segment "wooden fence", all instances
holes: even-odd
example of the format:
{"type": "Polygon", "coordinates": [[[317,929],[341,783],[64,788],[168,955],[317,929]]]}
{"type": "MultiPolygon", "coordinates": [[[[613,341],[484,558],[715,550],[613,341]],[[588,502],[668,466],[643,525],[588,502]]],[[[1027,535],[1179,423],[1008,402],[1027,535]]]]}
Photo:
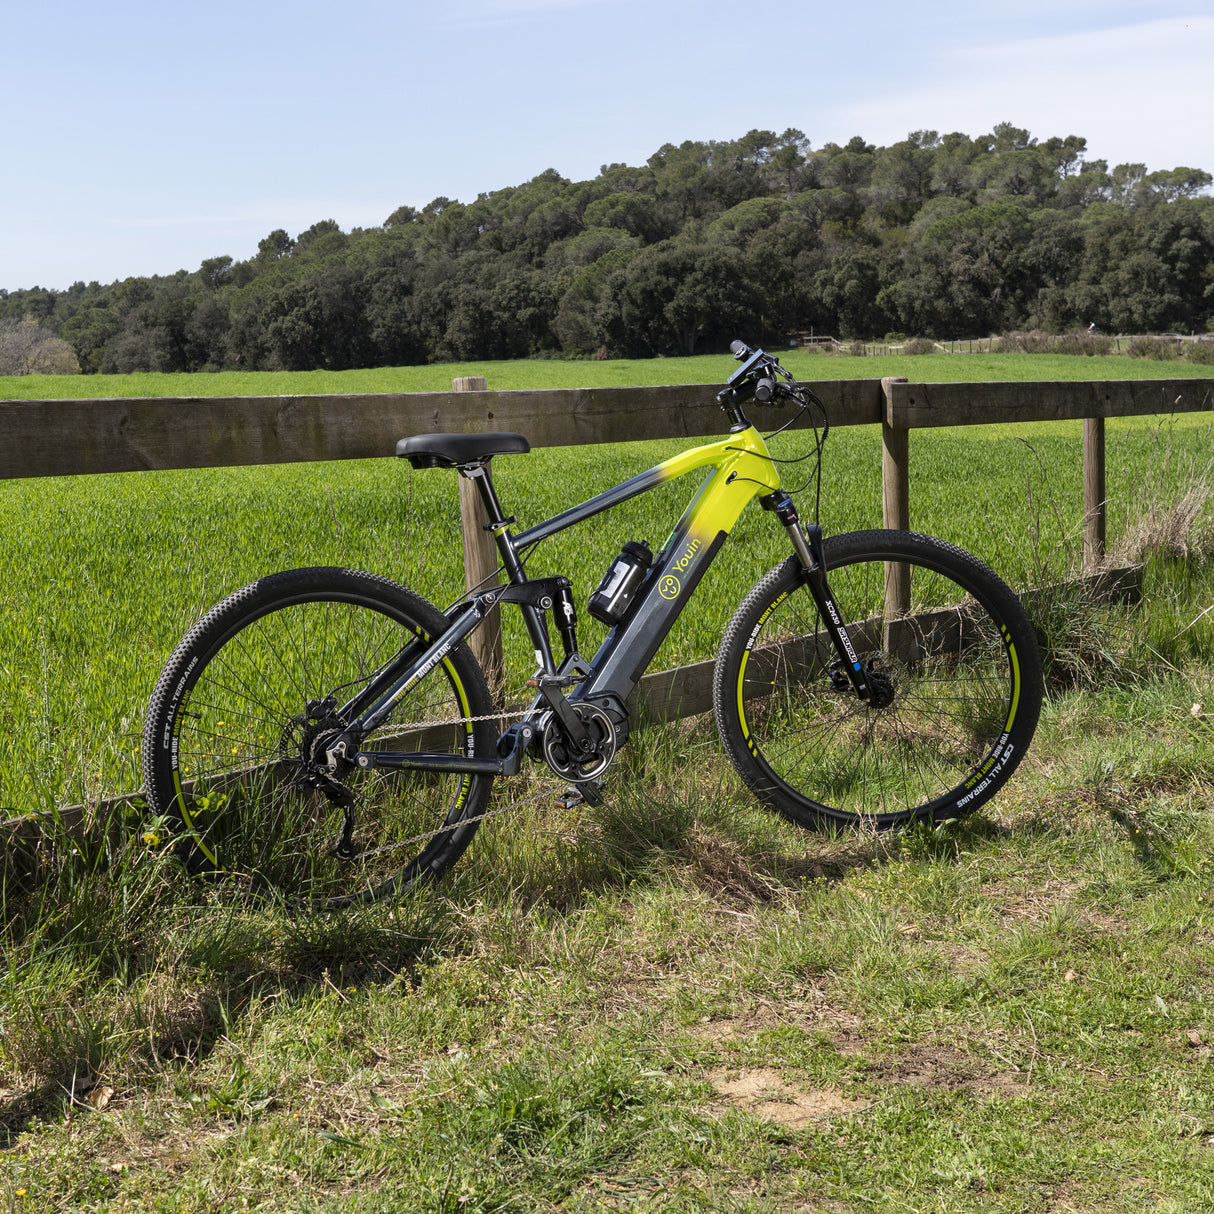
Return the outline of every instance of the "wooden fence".
{"type": "MultiPolygon", "coordinates": [[[[539,447],[710,436],[722,433],[722,416],[715,403],[716,385],[489,392],[466,380],[451,392],[331,396],[0,401],[0,479],[361,458],[391,455],[398,437],[433,431],[518,431],[539,447]]],[[[1105,541],[1104,422],[1111,417],[1214,411],[1214,378],[1085,382],[916,383],[889,378],[817,382],[811,385],[827,407],[832,426],[881,425],[883,437],[883,513],[885,527],[910,527],[910,431],[921,428],[1066,420],[1083,420],[1085,565],[1095,566],[1104,555],[1105,541]]],[[[710,662],[647,676],[638,690],[637,708],[652,718],[705,711],[710,662]]],[[[469,508],[465,510],[465,542],[472,553],[493,545],[469,508]]]]}
{"type": "MultiPolygon", "coordinates": [[[[519,391],[480,390],[484,380],[460,380],[450,392],[331,396],[0,401],[0,479],[92,473],[350,459],[389,455],[399,437],[432,431],[518,431],[538,447],[719,435],[722,422],[712,385],[519,391]]],[[[1062,382],[918,383],[889,378],[816,382],[812,386],[826,406],[833,426],[881,425],[884,439],[883,518],[886,527],[910,527],[909,472],[911,430],[932,427],[1083,419],[1085,566],[1094,567],[1104,555],[1106,535],[1104,429],[1105,418],[1214,410],[1214,378],[1062,382]]],[[[464,498],[467,561],[475,568],[497,563],[492,541],[479,527],[473,494],[464,498]]]]}

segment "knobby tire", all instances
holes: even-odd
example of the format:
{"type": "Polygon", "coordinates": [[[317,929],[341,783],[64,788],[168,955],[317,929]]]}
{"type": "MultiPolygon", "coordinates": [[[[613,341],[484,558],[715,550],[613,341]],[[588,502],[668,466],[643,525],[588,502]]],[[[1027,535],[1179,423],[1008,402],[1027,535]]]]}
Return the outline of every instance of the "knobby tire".
{"type": "MultiPolygon", "coordinates": [[[[392,896],[448,870],[467,848],[490,796],[491,776],[353,769],[340,777],[354,797],[350,858],[338,858],[333,849],[342,834],[344,811],[313,777],[324,738],[346,724],[338,712],[376,672],[407,646],[419,648],[446,628],[440,612],[411,591],[376,575],[340,569],[298,569],[263,578],[229,595],[196,622],[171,656],[153,690],[144,730],[143,767],[149,808],[175,826],[190,871],[307,906],[330,908],[392,896]]],[[[362,742],[364,751],[445,750],[468,756],[494,753],[496,732],[492,704],[482,671],[463,642],[436,664],[399,704],[387,723],[362,742]]]]}
{"type": "Polygon", "coordinates": [[[829,537],[824,544],[824,561],[832,594],[843,611],[856,652],[879,694],[877,704],[860,699],[846,677],[795,556],[770,571],[743,601],[723,637],[714,674],[714,711],[725,751],[746,784],[765,804],[801,826],[885,829],[918,820],[935,823],[968,815],[994,797],[1018,765],[1035,730],[1042,697],[1041,658],[1034,630],[1017,597],[988,567],[952,544],[907,532],[869,531],[829,537]],[[909,601],[886,604],[886,566],[899,565],[910,572],[909,601]]]}

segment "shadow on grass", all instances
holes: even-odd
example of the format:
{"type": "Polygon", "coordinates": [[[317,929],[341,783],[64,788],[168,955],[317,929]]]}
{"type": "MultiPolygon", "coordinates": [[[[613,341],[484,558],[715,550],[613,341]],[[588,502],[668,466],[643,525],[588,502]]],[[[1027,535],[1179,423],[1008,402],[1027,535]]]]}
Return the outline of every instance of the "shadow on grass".
{"type": "Polygon", "coordinates": [[[709,763],[692,764],[701,774],[698,782],[682,776],[672,779],[640,761],[619,774],[609,787],[603,805],[581,812],[576,821],[548,825],[542,832],[529,825],[532,835],[546,834],[540,843],[505,844],[500,839],[465,863],[500,897],[511,897],[524,907],[539,903],[559,913],[571,913],[607,890],[669,880],[672,876],[700,886],[708,896],[746,904],[768,903],[791,897],[813,883],[843,883],[854,873],[913,855],[942,863],[955,863],[961,853],[997,844],[1012,832],[981,814],[937,827],[919,825],[898,831],[807,831],[764,808],[728,774],[722,774],[723,759],[718,755],[709,763]]]}
{"type": "MultiPolygon", "coordinates": [[[[62,1118],[93,1107],[87,1094],[106,1084],[129,1085],[143,1076],[194,1069],[243,1023],[278,1000],[393,983],[405,993],[420,991],[427,969],[440,957],[478,954],[484,931],[518,932],[525,952],[525,919],[533,913],[570,915],[610,890],[684,882],[724,905],[754,906],[785,901],[816,883],[841,884],[853,874],[912,855],[949,865],[963,852],[994,845],[1011,833],[982,817],[936,829],[922,827],[901,833],[816,835],[796,828],[755,804],[700,742],[687,754],[695,726],[672,727],[638,738],[638,756],[620,764],[602,806],[571,812],[547,807],[491,823],[452,875],[395,902],[322,914],[289,913],[286,907],[251,903],[190,878],[172,858],[136,845],[73,855],[6,889],[3,915],[10,993],[0,1057],[8,1074],[26,1082],[26,1090],[0,1109],[0,1131],[11,1140],[37,1120],[62,1118]]],[[[498,947],[515,948],[502,934],[498,947]]]]}
{"type": "Polygon", "coordinates": [[[4,885],[0,921],[5,948],[5,987],[0,1009],[0,1088],[21,1089],[0,1103],[0,1140],[21,1134],[36,1120],[58,1120],[96,1108],[94,1094],[109,1086],[126,1087],[154,1074],[196,1067],[259,1006],[318,990],[393,980],[413,985],[428,956],[454,936],[459,917],[437,890],[424,891],[396,906],[373,906],[325,916],[292,915],[282,906],[251,905],[247,899],[225,899],[221,890],[191,879],[173,858],[130,843],[116,850],[90,849],[87,838],[75,851],[61,849],[34,871],[28,868],[4,885]]]}

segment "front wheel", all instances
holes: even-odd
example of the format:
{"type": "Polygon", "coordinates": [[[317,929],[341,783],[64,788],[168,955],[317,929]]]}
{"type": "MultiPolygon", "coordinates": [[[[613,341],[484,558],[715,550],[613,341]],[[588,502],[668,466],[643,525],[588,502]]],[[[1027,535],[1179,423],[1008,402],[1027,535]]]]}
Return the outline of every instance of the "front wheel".
{"type": "MultiPolygon", "coordinates": [[[[190,870],[284,897],[293,904],[333,907],[392,895],[447,870],[467,847],[490,795],[491,776],[350,767],[337,782],[326,778],[326,746],[358,715],[401,653],[418,652],[447,626],[437,610],[410,591],[381,577],[349,570],[316,568],[274,574],[236,591],[201,617],[170,657],[150,699],[143,739],[144,782],[151,810],[176,824],[190,870]]],[[[448,750],[459,757],[494,753],[491,700],[480,668],[461,642],[421,678],[380,728],[362,740],[363,751],[448,750]]]]}
{"type": "Polygon", "coordinates": [[[874,693],[870,701],[860,700],[839,660],[795,556],[769,572],[743,601],[724,635],[714,675],[714,711],[725,750],[743,780],[763,802],[799,825],[887,828],[915,820],[938,822],[968,815],[992,797],[1017,767],[1034,732],[1042,698],[1041,658],[1032,625],[1014,593],[984,564],[949,543],[908,532],[868,531],[829,537],[823,547],[828,581],[874,693]]]}

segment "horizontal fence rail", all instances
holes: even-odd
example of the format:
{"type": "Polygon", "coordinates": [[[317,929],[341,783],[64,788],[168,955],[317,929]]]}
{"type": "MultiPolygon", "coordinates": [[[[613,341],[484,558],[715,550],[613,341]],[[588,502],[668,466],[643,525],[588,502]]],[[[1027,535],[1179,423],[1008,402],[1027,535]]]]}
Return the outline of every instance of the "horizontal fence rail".
{"type": "Polygon", "coordinates": [[[1214,410],[1214,378],[1204,379],[972,383],[911,383],[903,381],[884,381],[887,385],[884,422],[901,429],[1136,416],[1214,410]]]}
{"type": "MultiPolygon", "coordinates": [[[[713,385],[493,392],[465,379],[451,392],[351,395],[220,398],[215,397],[0,401],[0,479],[354,459],[391,456],[398,438],[425,432],[516,431],[537,447],[699,437],[720,434],[723,424],[713,385]]],[[[814,382],[810,386],[825,404],[832,426],[875,425],[882,426],[884,521],[887,527],[909,528],[909,432],[920,428],[1069,420],[1083,420],[1085,563],[1094,567],[1103,556],[1105,532],[1104,420],[1108,418],[1214,411],[1214,378],[1071,382],[915,383],[889,378],[814,382]]],[[[634,707],[647,719],[671,719],[709,710],[711,661],[646,675],[634,694],[634,707]]],[[[108,824],[133,794],[86,807],[68,807],[54,815],[71,832],[87,823],[108,824]]],[[[494,544],[465,507],[465,539],[472,547],[494,544]]],[[[39,814],[5,822],[13,840],[25,838],[39,814]]]]}
{"type": "MultiPolygon", "coordinates": [[[[348,459],[391,455],[399,437],[434,431],[470,432],[499,430],[523,432],[536,447],[695,437],[720,433],[722,423],[713,385],[654,387],[227,398],[161,398],[0,401],[0,479],[348,459]]],[[[886,379],[825,381],[809,384],[827,407],[832,427],[882,423],[894,429],[1098,418],[1214,410],[1214,378],[1089,382],[912,383],[886,379]]]]}
{"type": "MultiPolygon", "coordinates": [[[[12,478],[350,459],[392,455],[398,438],[426,432],[514,431],[525,434],[534,446],[560,446],[705,436],[722,432],[722,418],[712,385],[688,386],[284,397],[0,401],[0,479],[12,478]]],[[[884,402],[879,379],[815,384],[835,425],[880,423],[884,402]]]]}

